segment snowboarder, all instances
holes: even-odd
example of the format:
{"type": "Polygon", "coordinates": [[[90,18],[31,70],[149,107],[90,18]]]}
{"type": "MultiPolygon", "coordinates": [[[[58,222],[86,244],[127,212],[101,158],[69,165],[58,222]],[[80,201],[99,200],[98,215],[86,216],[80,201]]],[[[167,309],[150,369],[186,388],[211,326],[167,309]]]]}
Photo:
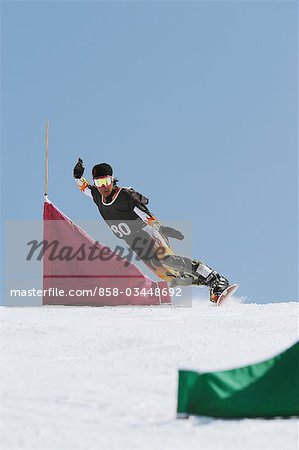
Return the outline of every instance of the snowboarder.
{"type": "Polygon", "coordinates": [[[73,170],[73,175],[81,191],[86,195],[92,198],[97,206],[102,217],[117,237],[123,239],[139,258],[160,278],[174,286],[183,285],[196,285],[207,286],[210,291],[210,300],[215,304],[221,294],[229,285],[228,280],[199,260],[193,260],[189,258],[175,255],[169,244],[169,238],[182,240],[184,237],[182,233],[170,227],[163,226],[148,209],[149,200],[141,194],[131,188],[119,187],[117,179],[113,177],[113,169],[109,164],[103,163],[95,165],[92,170],[93,185],[83,177],[84,171],[83,161],[79,158],[73,170]]]}

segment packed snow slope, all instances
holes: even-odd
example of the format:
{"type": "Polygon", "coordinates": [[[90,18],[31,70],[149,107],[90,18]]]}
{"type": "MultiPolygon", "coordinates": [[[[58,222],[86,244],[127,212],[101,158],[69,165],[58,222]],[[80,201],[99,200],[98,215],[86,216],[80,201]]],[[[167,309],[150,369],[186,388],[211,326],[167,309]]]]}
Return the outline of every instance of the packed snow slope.
{"type": "Polygon", "coordinates": [[[41,450],[87,449],[148,450],[229,449],[298,450],[298,419],[252,420],[218,420],[201,417],[184,420],[176,420],[177,380],[179,368],[209,371],[230,368],[257,362],[275,355],[288,347],[298,339],[298,307],[297,303],[255,304],[243,304],[237,300],[218,308],[206,301],[196,300],[192,308],[164,307],[27,307],[1,308],[1,426],[0,447],[4,450],[16,449],[41,450]]]}

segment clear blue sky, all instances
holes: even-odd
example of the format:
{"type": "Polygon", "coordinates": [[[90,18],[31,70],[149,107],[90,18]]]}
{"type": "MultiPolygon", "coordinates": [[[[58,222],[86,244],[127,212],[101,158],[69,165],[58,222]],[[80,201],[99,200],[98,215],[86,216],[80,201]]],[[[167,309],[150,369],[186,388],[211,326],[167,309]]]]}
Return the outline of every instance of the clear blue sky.
{"type": "Polygon", "coordinates": [[[44,162],[44,122],[50,120],[50,169],[49,198],[73,220],[101,220],[95,206],[77,192],[72,177],[72,168],[79,155],[85,160],[87,177],[93,164],[104,161],[112,164],[121,184],[130,185],[150,198],[150,208],[162,221],[185,220],[193,224],[193,256],[203,260],[235,282],[240,282],[240,294],[255,302],[297,300],[297,201],[298,97],[297,42],[298,20],[297,1],[98,2],[48,1],[31,2],[1,1],[2,110],[1,115],[2,219],[29,220],[42,218],[44,162]]]}

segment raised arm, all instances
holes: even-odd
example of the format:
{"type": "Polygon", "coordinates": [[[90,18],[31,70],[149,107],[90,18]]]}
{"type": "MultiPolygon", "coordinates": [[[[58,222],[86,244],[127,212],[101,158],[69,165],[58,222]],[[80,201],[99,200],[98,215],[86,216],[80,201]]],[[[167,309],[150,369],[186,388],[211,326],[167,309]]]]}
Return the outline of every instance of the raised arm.
{"type": "Polygon", "coordinates": [[[91,185],[90,184],[83,176],[85,168],[84,169],[83,161],[80,157],[73,170],[73,175],[80,190],[86,195],[92,198],[92,195],[89,186],[91,185]]]}

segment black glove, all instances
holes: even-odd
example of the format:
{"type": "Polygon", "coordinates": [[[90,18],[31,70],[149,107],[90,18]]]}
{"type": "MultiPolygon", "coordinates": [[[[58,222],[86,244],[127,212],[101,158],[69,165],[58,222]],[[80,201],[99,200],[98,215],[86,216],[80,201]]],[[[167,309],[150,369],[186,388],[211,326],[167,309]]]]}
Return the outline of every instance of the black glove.
{"type": "Polygon", "coordinates": [[[161,233],[168,237],[173,238],[180,240],[182,240],[184,239],[184,235],[181,232],[170,227],[161,226],[160,229],[161,233]]]}
{"type": "Polygon", "coordinates": [[[83,162],[81,158],[79,158],[78,161],[73,170],[73,174],[74,178],[79,179],[83,176],[84,172],[84,169],[83,162]]]}

